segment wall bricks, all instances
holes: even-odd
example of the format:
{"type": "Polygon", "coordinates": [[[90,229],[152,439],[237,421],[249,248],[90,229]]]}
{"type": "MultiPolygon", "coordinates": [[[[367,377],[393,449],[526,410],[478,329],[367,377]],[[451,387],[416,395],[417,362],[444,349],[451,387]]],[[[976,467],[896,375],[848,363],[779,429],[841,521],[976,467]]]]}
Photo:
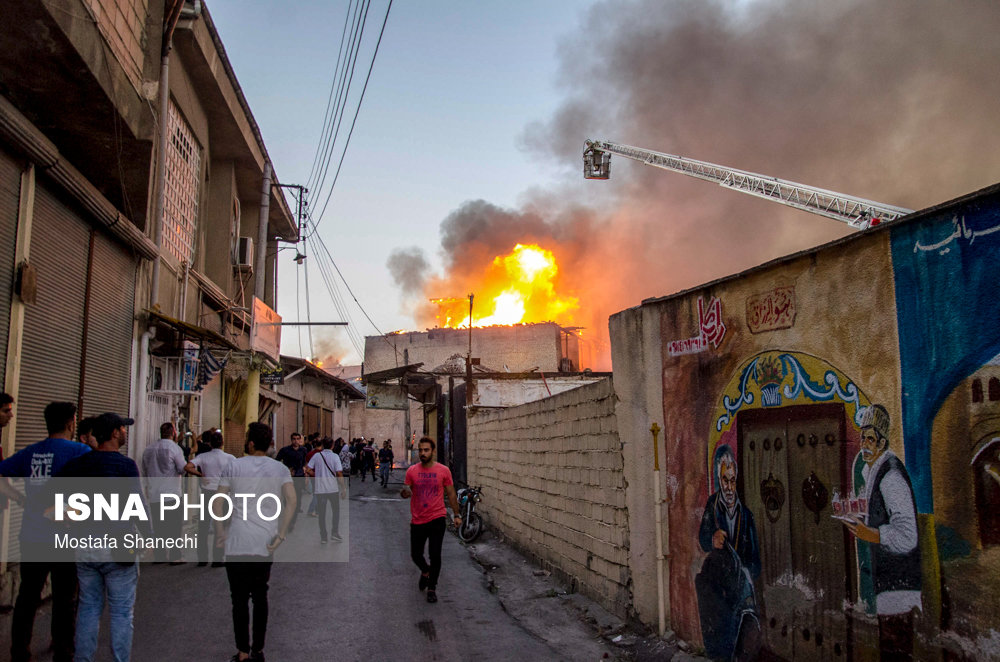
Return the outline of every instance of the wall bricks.
{"type": "Polygon", "coordinates": [[[468,419],[468,467],[470,483],[484,486],[482,509],[490,524],[514,543],[609,610],[625,618],[631,607],[631,579],[628,567],[628,515],[625,504],[624,465],[614,410],[616,399],[611,378],[539,401],[498,411],[480,412],[468,419]]]}

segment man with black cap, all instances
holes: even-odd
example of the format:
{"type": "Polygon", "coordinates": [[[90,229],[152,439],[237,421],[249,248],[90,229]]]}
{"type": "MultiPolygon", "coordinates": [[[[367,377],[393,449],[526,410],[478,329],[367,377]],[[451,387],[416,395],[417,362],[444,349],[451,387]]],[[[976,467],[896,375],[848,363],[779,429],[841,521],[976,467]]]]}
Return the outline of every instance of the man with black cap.
{"type": "MultiPolygon", "coordinates": [[[[131,550],[83,549],[77,551],[77,571],[79,582],[79,602],[76,624],[76,660],[93,660],[96,652],[100,622],[106,595],[110,613],[111,645],[114,660],[129,660],[131,651],[133,627],[133,613],[138,575],[137,557],[131,550]]],[[[138,467],[134,461],[118,451],[127,443],[127,427],[133,425],[134,420],[111,413],[105,413],[94,418],[92,432],[98,445],[95,451],[69,461],[56,475],[61,478],[105,477],[120,479],[102,483],[103,488],[117,493],[121,504],[130,493],[142,496],[138,467]]],[[[108,522],[101,531],[113,530],[117,538],[135,531],[132,522],[108,522]]],[[[153,535],[148,520],[137,522],[145,536],[153,535]]],[[[144,502],[145,512],[149,512],[148,504],[144,502]]]]}
{"type": "Polygon", "coordinates": [[[912,660],[913,638],[913,611],[921,609],[921,559],[916,521],[916,507],[910,478],[904,465],[889,447],[890,416],[884,406],[875,404],[861,410],[859,417],[859,426],[861,430],[861,456],[866,464],[862,471],[867,508],[865,521],[844,521],[845,525],[857,538],[870,544],[872,572],[879,625],[881,661],[912,660]]]}

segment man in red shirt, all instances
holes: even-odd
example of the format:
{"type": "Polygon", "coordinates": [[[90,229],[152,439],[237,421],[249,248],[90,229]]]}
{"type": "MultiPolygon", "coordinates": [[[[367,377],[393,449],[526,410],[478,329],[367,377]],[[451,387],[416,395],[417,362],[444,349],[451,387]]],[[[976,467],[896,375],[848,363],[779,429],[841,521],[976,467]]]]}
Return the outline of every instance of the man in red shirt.
{"type": "Polygon", "coordinates": [[[418,443],[419,464],[408,467],[400,495],[404,498],[411,498],[411,558],[421,571],[418,588],[422,590],[427,589],[427,603],[437,603],[436,587],[441,567],[441,551],[446,525],[447,510],[443,499],[446,492],[454,515],[453,520],[455,526],[460,527],[459,505],[450,470],[444,465],[434,462],[435,442],[428,437],[422,437],[418,443]],[[424,545],[429,542],[430,563],[424,558],[424,545]]]}

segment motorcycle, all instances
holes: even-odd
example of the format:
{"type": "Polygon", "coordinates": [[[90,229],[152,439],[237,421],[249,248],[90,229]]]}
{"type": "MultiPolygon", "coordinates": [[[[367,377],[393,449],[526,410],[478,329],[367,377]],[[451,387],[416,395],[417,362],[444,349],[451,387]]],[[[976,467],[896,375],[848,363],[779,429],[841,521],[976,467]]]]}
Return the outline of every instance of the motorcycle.
{"type": "Polygon", "coordinates": [[[459,490],[457,495],[461,511],[462,523],[457,532],[461,540],[468,543],[474,541],[483,531],[483,521],[481,516],[475,512],[475,504],[481,500],[481,488],[470,486],[459,490]]]}

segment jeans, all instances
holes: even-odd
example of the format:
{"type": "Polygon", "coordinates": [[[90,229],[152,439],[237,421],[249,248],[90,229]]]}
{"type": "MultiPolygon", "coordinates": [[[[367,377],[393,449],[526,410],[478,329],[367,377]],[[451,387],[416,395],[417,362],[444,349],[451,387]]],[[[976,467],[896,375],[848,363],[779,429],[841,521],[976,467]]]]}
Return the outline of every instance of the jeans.
{"type": "Polygon", "coordinates": [[[268,585],[272,563],[270,557],[256,556],[236,556],[227,558],[226,569],[230,585],[233,623],[236,647],[241,653],[263,652],[268,618],[268,585]],[[250,615],[249,602],[253,599],[252,645],[250,637],[250,615]]]}
{"type": "MultiPolygon", "coordinates": [[[[54,662],[70,662],[73,658],[75,622],[77,603],[77,575],[76,564],[72,562],[35,562],[23,561],[20,565],[20,584],[13,612],[11,639],[11,661],[22,662],[30,659],[30,648],[36,611],[41,601],[41,593],[47,577],[51,573],[52,589],[52,610],[51,633],[54,662]]],[[[30,547],[22,545],[21,559],[32,559],[30,547]]]]}
{"type": "Polygon", "coordinates": [[[327,508],[331,509],[331,527],[330,531],[333,536],[339,537],[339,524],[340,514],[339,493],[317,493],[316,496],[318,504],[318,520],[321,540],[328,540],[326,521],[326,516],[327,508]]]}
{"type": "Polygon", "coordinates": [[[113,659],[117,662],[129,662],[133,635],[133,612],[139,571],[137,562],[126,566],[115,562],[81,562],[76,565],[80,588],[76,627],[76,651],[75,662],[91,662],[95,657],[98,644],[99,627],[106,596],[110,614],[110,634],[113,659]]]}
{"type": "Polygon", "coordinates": [[[381,464],[380,465],[381,483],[383,487],[386,487],[388,483],[390,474],[392,467],[391,463],[386,462],[381,464]]]}
{"type": "Polygon", "coordinates": [[[423,524],[411,524],[411,557],[414,563],[420,568],[421,572],[429,574],[427,585],[428,589],[436,589],[441,567],[441,552],[446,525],[446,518],[442,517],[423,524]],[[424,545],[428,542],[430,563],[425,560],[424,553],[424,545]]]}

